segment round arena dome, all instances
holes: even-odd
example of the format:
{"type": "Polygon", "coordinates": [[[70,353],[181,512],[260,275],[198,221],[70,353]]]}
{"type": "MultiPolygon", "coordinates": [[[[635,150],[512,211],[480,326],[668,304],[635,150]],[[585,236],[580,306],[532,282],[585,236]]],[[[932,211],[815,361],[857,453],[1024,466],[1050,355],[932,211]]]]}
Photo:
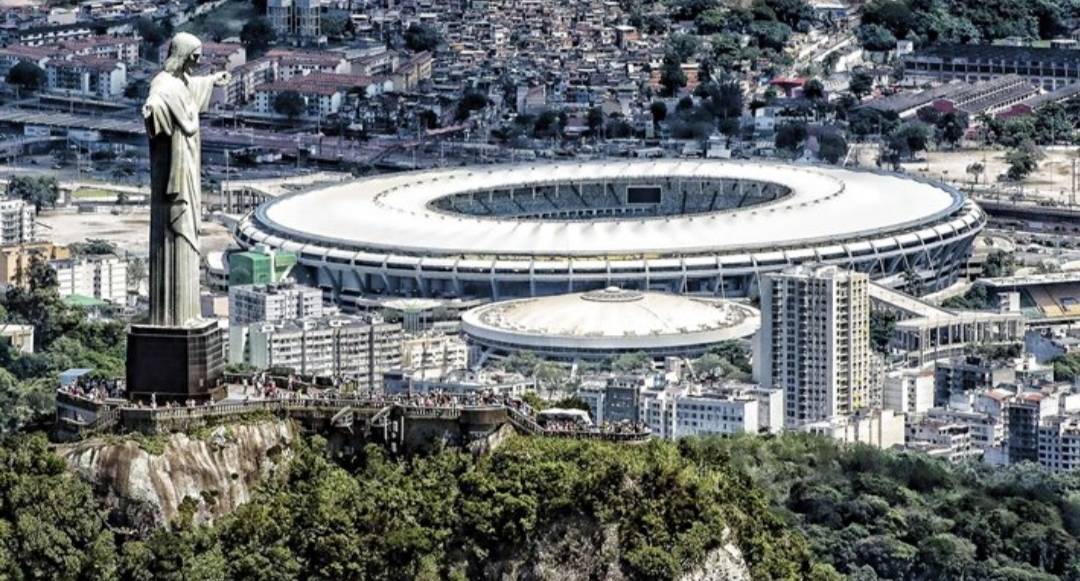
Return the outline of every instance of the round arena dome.
{"type": "Polygon", "coordinates": [[[599,289],[609,286],[730,297],[754,294],[759,274],[802,263],[834,264],[881,278],[914,271],[930,291],[955,282],[986,219],[980,208],[960,192],[945,185],[898,174],[767,161],[671,160],[623,160],[452,168],[384,175],[269,199],[239,223],[235,234],[241,246],[263,245],[296,253],[313,280],[347,306],[363,297],[396,296],[496,299],[540,296],[599,289]]]}
{"type": "Polygon", "coordinates": [[[719,342],[751,336],[761,326],[758,310],[726,300],[611,288],[537,298],[517,299],[492,303],[469,310],[462,317],[462,330],[468,340],[495,355],[504,355],[519,351],[530,351],[547,358],[566,360],[607,358],[630,352],[643,351],[655,358],[667,356],[697,356],[719,342]]]}

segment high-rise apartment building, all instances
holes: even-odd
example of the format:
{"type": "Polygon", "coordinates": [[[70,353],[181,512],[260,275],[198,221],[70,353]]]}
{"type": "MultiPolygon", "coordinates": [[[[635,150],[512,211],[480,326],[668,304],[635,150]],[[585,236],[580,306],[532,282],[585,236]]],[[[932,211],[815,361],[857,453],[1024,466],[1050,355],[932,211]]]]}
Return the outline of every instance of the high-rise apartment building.
{"type": "Polygon", "coordinates": [[[0,244],[6,245],[27,243],[33,241],[35,237],[35,210],[33,205],[21,199],[5,199],[0,201],[0,244]]]}
{"type": "Polygon", "coordinates": [[[318,39],[321,35],[320,15],[321,5],[321,0],[268,0],[267,7],[267,14],[269,22],[279,38],[296,40],[303,44],[309,43],[318,39]]]}
{"type": "Polygon", "coordinates": [[[833,266],[815,268],[800,266],[783,272],[764,276],[761,288],[761,327],[758,346],[758,370],[763,387],[780,389],[784,392],[785,426],[793,427],[851,413],[870,406],[872,357],[869,339],[869,282],[866,274],[841,270],[833,266]]]}
{"type": "Polygon", "coordinates": [[[319,317],[325,314],[321,290],[315,288],[290,284],[250,285],[231,286],[229,293],[229,306],[230,324],[235,325],[243,325],[256,322],[277,322],[319,317]]]}

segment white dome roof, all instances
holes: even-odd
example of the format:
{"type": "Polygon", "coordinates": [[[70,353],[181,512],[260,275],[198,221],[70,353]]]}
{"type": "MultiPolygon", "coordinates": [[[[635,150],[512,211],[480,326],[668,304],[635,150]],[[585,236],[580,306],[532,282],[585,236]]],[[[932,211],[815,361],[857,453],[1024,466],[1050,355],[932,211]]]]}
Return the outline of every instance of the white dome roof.
{"type": "Polygon", "coordinates": [[[699,345],[752,335],[760,324],[759,314],[755,309],[724,300],[653,292],[644,292],[608,288],[604,290],[498,302],[472,309],[462,316],[463,330],[472,337],[503,343],[538,348],[638,349],[699,345]]]}

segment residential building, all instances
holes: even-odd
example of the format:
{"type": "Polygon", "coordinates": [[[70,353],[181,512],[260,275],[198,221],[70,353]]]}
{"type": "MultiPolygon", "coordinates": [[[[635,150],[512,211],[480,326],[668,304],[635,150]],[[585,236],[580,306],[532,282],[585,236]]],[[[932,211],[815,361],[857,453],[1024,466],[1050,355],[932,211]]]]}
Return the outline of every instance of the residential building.
{"type": "Polygon", "coordinates": [[[245,363],[260,369],[286,368],[305,376],[344,377],[357,379],[361,390],[381,390],[383,374],[400,366],[402,332],[399,324],[386,323],[377,318],[341,317],[326,317],[273,323],[265,322],[230,326],[230,362],[245,363]]]}
{"type": "Polygon", "coordinates": [[[260,85],[274,80],[277,76],[277,60],[264,57],[246,63],[234,69],[229,83],[224,92],[224,104],[239,105],[247,103],[255,98],[256,88],[260,85]]]}
{"type": "Polygon", "coordinates": [[[973,355],[964,357],[959,357],[935,362],[935,401],[937,405],[944,405],[951,396],[980,389],[992,388],[1004,383],[1014,383],[1016,379],[1016,371],[1012,365],[1003,365],[988,358],[973,355]]]}
{"type": "Polygon", "coordinates": [[[93,57],[123,62],[126,66],[133,66],[138,64],[140,39],[133,36],[123,37],[119,36],[97,35],[86,38],[65,40],[53,45],[64,54],[93,57]]]}
{"type": "Polygon", "coordinates": [[[1068,415],[1056,415],[1045,418],[1041,421],[1038,430],[1038,462],[1043,467],[1056,472],[1069,471],[1080,469],[1080,415],[1070,414],[1068,415]]]}
{"type": "Polygon", "coordinates": [[[925,413],[934,406],[935,380],[933,368],[905,368],[888,372],[885,377],[884,384],[883,407],[899,413],[910,415],[917,415],[925,413]]]}
{"type": "Polygon", "coordinates": [[[33,242],[36,236],[35,223],[35,208],[32,204],[20,199],[2,199],[0,203],[0,244],[5,245],[21,244],[33,242]]]}
{"type": "Polygon", "coordinates": [[[439,334],[423,334],[402,339],[400,363],[402,370],[429,370],[444,373],[459,369],[465,369],[468,364],[468,347],[462,337],[439,334]]]}
{"type": "Polygon", "coordinates": [[[850,415],[836,416],[828,419],[805,423],[798,427],[799,431],[825,436],[846,444],[863,444],[882,449],[905,445],[905,414],[897,414],[891,410],[883,410],[861,410],[850,415]]]}
{"type": "Polygon", "coordinates": [[[394,89],[400,92],[414,92],[422,81],[430,79],[432,75],[432,67],[433,59],[431,54],[425,51],[413,55],[409,58],[399,62],[390,76],[394,89]]]}
{"type": "Polygon", "coordinates": [[[287,282],[279,284],[240,285],[229,287],[229,302],[230,324],[235,325],[243,325],[258,322],[268,322],[272,323],[322,317],[325,313],[322,291],[316,288],[293,284],[287,282]]]}
{"type": "Polygon", "coordinates": [[[1034,462],[1039,462],[1039,448],[1040,404],[1046,395],[1038,392],[1023,392],[1018,394],[1005,405],[1005,414],[1007,441],[1008,459],[1011,464],[1025,461],[1034,462]]]}
{"type": "Polygon", "coordinates": [[[307,119],[323,119],[338,112],[344,100],[345,93],[340,86],[306,82],[302,77],[297,77],[289,81],[278,81],[261,84],[257,87],[255,93],[255,110],[260,114],[285,116],[277,108],[277,100],[280,95],[286,93],[296,93],[302,100],[302,108],[297,117],[307,119]]]}
{"type": "Polygon", "coordinates": [[[783,392],[776,389],[767,389],[751,384],[698,385],[694,384],[675,384],[658,391],[648,390],[642,392],[640,403],[640,421],[647,424],[655,435],[670,439],[699,435],[733,435],[743,433],[753,434],[779,432],[783,427],[783,392]]]}
{"type": "Polygon", "coordinates": [[[50,91],[108,100],[122,97],[127,84],[126,65],[121,61],[108,58],[89,56],[71,56],[61,59],[52,59],[46,62],[44,67],[47,77],[46,88],[50,91]]]}
{"type": "Polygon", "coordinates": [[[74,297],[92,298],[120,305],[126,304],[128,295],[127,278],[127,261],[115,255],[94,255],[92,256],[77,256],[50,262],[50,266],[56,271],[59,295],[63,298],[74,297]]]}
{"type": "Polygon", "coordinates": [[[49,242],[28,242],[21,244],[7,245],[0,247],[0,285],[7,286],[25,286],[28,282],[24,277],[28,273],[32,260],[36,257],[47,262],[70,258],[70,252],[67,247],[55,245],[49,242]]]}
{"type": "Polygon", "coordinates": [[[941,457],[954,462],[981,457],[983,451],[972,442],[970,425],[958,422],[954,422],[939,418],[924,418],[912,426],[908,431],[905,445],[910,449],[917,449],[932,456],[941,457]]]}
{"type": "Polygon", "coordinates": [[[279,39],[293,39],[302,44],[316,42],[321,35],[321,0],[267,0],[267,17],[279,39]]]}
{"type": "Polygon", "coordinates": [[[814,268],[802,266],[763,276],[760,302],[762,323],[758,338],[757,369],[763,387],[780,389],[784,392],[785,424],[790,427],[849,414],[869,406],[871,395],[871,353],[869,341],[869,311],[868,278],[866,274],[844,271],[832,266],[814,268]]]}
{"type": "Polygon", "coordinates": [[[276,48],[269,51],[262,57],[276,62],[276,80],[288,81],[294,77],[313,73],[342,74],[347,74],[351,72],[350,64],[343,53],[328,51],[300,50],[276,48]]]}
{"type": "Polygon", "coordinates": [[[10,347],[14,353],[23,354],[32,354],[34,351],[34,325],[7,323],[0,323],[0,342],[10,347]]]}

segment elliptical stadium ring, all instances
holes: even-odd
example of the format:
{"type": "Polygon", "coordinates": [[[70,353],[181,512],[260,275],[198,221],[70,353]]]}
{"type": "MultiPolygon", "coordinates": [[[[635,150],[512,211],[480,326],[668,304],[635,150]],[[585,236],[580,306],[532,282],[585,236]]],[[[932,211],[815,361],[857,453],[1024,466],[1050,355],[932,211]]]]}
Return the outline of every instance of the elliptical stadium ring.
{"type": "Polygon", "coordinates": [[[468,167],[384,175],[285,196],[265,202],[238,224],[235,235],[244,248],[259,244],[296,253],[314,282],[349,308],[362,297],[401,296],[494,299],[550,295],[611,287],[736,297],[755,293],[759,274],[802,263],[837,264],[881,279],[916,272],[930,291],[954,283],[987,219],[980,208],[960,192],[943,184],[890,173],[785,163],[681,160],[636,160],[468,167]]]}

